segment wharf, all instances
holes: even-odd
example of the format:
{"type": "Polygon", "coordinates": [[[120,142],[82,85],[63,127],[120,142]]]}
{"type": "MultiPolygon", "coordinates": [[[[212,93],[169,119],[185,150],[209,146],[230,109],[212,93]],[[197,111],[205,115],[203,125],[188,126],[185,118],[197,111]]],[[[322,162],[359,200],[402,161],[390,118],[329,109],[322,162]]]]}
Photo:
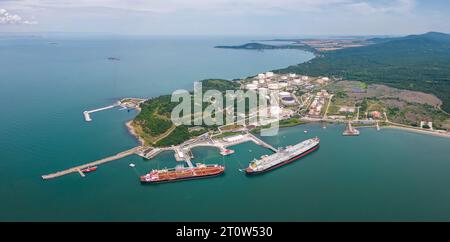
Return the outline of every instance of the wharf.
{"type": "Polygon", "coordinates": [[[73,173],[78,173],[82,176],[84,176],[84,174],[81,170],[85,169],[89,167],[96,166],[110,162],[116,160],[129,156],[139,151],[143,147],[139,146],[134,148],[133,148],[117,154],[116,155],[105,158],[99,160],[74,167],[64,170],[53,173],[46,175],[42,175],[42,179],[46,180],[55,178],[59,177],[73,173]]]}

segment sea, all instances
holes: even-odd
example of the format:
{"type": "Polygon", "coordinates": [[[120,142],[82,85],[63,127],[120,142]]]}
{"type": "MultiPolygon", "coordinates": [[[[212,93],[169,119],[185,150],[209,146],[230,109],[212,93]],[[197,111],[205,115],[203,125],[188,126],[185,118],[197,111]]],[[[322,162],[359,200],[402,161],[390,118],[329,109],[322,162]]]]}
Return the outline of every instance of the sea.
{"type": "Polygon", "coordinates": [[[237,152],[223,158],[215,148],[195,148],[193,163],[221,164],[226,166],[225,175],[216,178],[152,185],[140,185],[139,176],[153,169],[177,166],[172,152],[165,152],[150,161],[137,156],[132,156],[99,166],[98,170],[82,178],[77,173],[51,180],[41,180],[43,175],[115,154],[139,144],[127,131],[123,123],[134,118],[137,112],[117,108],[92,114],[93,122],[84,122],[83,111],[106,106],[123,97],[135,97],[150,98],[180,89],[192,90],[194,81],[210,78],[236,79],[308,61],[313,58],[313,54],[299,50],[268,50],[264,51],[223,49],[215,49],[215,45],[236,45],[271,36],[137,36],[65,34],[35,34],[0,37],[0,221],[450,221],[450,139],[387,128],[377,131],[372,128],[362,128],[360,137],[342,137],[342,125],[309,124],[281,129],[277,136],[261,138],[276,147],[294,144],[311,137],[320,137],[321,148],[303,159],[263,175],[250,177],[240,171],[252,160],[272,152],[252,143],[246,143],[230,148],[237,152]],[[110,56],[121,60],[108,60],[110,56]]]}

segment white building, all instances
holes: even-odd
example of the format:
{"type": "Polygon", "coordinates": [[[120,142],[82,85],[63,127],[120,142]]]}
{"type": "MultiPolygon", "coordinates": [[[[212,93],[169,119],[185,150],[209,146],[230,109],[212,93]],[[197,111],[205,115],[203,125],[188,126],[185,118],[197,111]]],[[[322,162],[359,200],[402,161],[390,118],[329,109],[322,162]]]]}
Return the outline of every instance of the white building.
{"type": "Polygon", "coordinates": [[[222,139],[226,142],[236,142],[242,139],[243,137],[243,135],[234,135],[236,136],[231,136],[225,137],[222,139]]]}
{"type": "Polygon", "coordinates": [[[246,87],[246,89],[251,90],[255,90],[259,87],[258,86],[257,84],[247,84],[246,87]]]}

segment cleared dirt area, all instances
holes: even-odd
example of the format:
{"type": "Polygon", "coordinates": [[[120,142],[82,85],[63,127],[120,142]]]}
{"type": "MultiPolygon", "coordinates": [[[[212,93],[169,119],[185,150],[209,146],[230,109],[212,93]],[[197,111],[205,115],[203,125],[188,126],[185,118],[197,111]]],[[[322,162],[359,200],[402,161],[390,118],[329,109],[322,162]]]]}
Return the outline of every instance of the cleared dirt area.
{"type": "Polygon", "coordinates": [[[335,82],[336,88],[344,90],[350,97],[356,101],[361,100],[365,98],[373,98],[375,97],[381,99],[397,99],[408,102],[412,103],[427,104],[434,107],[439,107],[442,105],[442,101],[434,95],[421,92],[405,90],[390,87],[383,85],[378,84],[374,84],[366,86],[360,82],[356,81],[341,81],[336,83],[335,82]]]}
{"type": "Polygon", "coordinates": [[[443,102],[434,95],[421,92],[398,89],[379,84],[367,85],[358,81],[340,81],[331,84],[326,88],[332,93],[336,93],[331,109],[331,114],[338,115],[346,115],[349,119],[355,115],[352,113],[341,112],[342,107],[360,107],[362,117],[367,119],[369,113],[374,111],[387,113],[389,120],[399,123],[415,126],[419,125],[420,121],[428,121],[432,122],[436,128],[446,129],[450,129],[450,116],[439,109],[443,102]]]}

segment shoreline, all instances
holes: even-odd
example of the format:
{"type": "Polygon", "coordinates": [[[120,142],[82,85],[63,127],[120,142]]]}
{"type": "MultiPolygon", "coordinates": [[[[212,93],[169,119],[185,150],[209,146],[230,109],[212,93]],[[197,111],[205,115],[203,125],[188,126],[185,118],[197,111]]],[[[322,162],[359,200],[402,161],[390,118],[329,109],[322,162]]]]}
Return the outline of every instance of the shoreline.
{"type": "Polygon", "coordinates": [[[131,135],[136,139],[141,146],[145,146],[145,142],[143,138],[138,135],[134,129],[134,128],[131,123],[134,121],[132,120],[125,122],[125,126],[126,126],[129,133],[131,135]]]}
{"type": "Polygon", "coordinates": [[[435,131],[423,130],[418,129],[414,128],[405,127],[393,125],[387,125],[389,126],[384,126],[381,128],[387,128],[403,130],[405,131],[417,133],[428,135],[437,136],[446,138],[450,138],[450,134],[448,133],[443,133],[435,131]]]}

